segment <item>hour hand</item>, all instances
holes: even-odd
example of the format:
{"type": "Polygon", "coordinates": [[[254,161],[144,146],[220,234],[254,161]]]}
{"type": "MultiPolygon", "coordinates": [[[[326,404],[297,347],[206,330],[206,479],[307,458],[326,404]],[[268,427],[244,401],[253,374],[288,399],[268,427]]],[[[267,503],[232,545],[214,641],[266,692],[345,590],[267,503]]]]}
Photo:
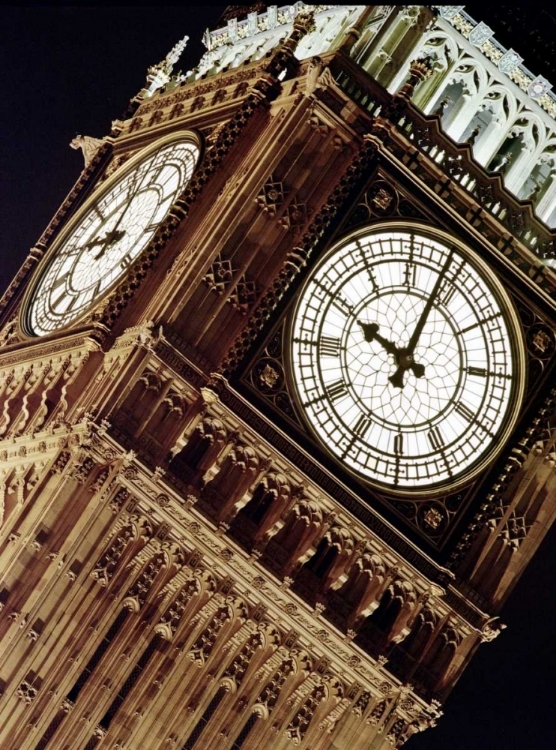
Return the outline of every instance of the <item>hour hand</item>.
{"type": "Polygon", "coordinates": [[[112,232],[107,232],[104,238],[102,248],[98,254],[93,258],[96,260],[100,259],[106,252],[110,247],[121,240],[126,234],[125,230],[114,229],[112,232]]]}
{"type": "Polygon", "coordinates": [[[397,366],[396,372],[388,378],[392,385],[397,388],[403,388],[404,384],[404,375],[407,370],[411,370],[417,379],[423,377],[425,373],[425,366],[414,361],[411,347],[403,348],[399,348],[394,344],[383,338],[378,332],[379,326],[375,323],[365,323],[359,320],[358,323],[361,327],[366,341],[371,342],[375,340],[379,342],[388,353],[394,355],[397,366]]]}
{"type": "Polygon", "coordinates": [[[377,323],[365,323],[358,320],[358,323],[362,329],[366,341],[371,342],[375,340],[382,345],[386,352],[392,354],[396,355],[398,351],[396,345],[387,340],[378,333],[379,327],[377,323]]]}
{"type": "Polygon", "coordinates": [[[396,372],[389,379],[393,386],[399,388],[403,388],[404,384],[404,375],[407,370],[411,369],[415,377],[420,378],[424,376],[425,372],[425,368],[422,364],[414,362],[412,355],[405,350],[400,350],[398,357],[396,359],[398,366],[396,372]]]}
{"type": "Polygon", "coordinates": [[[119,230],[116,228],[110,232],[106,232],[104,236],[98,236],[93,239],[84,245],[85,249],[92,250],[97,246],[101,248],[99,252],[94,256],[94,260],[98,260],[105,255],[107,249],[124,237],[126,233],[125,230],[119,230]]]}

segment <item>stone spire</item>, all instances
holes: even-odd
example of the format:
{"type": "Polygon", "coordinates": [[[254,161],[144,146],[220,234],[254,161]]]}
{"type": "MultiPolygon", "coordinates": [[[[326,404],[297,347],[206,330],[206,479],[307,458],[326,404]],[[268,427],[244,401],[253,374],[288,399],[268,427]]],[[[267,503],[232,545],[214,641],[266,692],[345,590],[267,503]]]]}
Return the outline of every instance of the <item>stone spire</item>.
{"type": "Polygon", "coordinates": [[[159,63],[149,68],[147,74],[146,85],[139,93],[138,97],[142,99],[152,96],[154,92],[166,85],[170,80],[173,68],[183,52],[189,39],[189,36],[184,36],[170,51],[164,59],[159,63]]]}

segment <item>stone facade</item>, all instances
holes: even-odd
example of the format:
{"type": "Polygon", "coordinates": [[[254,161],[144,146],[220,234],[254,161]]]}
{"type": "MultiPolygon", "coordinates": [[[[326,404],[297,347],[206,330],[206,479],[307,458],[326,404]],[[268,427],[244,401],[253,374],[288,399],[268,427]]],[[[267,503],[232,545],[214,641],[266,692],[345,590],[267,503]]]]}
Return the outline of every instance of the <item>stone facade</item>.
{"type": "MultiPolygon", "coordinates": [[[[117,748],[121,750],[290,748],[376,750],[402,746],[411,735],[435,724],[442,703],[479,645],[499,634],[499,610],[554,518],[556,275],[546,261],[555,257],[554,235],[541,220],[552,213],[552,184],[544,180],[539,204],[518,199],[527,180],[524,156],[516,155],[509,170],[485,171],[496,146],[533,128],[539,104],[522,102],[493,140],[472,136],[478,100],[496,102],[494,78],[479,85],[466,68],[472,33],[420,6],[323,6],[267,10],[257,6],[207,37],[208,50],[196,71],[171,77],[177,50],[148,72],[147,84],[102,143],[85,139],[87,167],[0,303],[0,492],[2,497],[0,623],[2,633],[0,746],[16,750],[117,748]],[[476,249],[510,291],[525,343],[526,384],[518,420],[495,459],[476,476],[429,498],[399,496],[344,478],[343,469],[320,461],[288,388],[284,353],[289,305],[304,271],[333,239],[359,226],[392,220],[439,225],[476,249]],[[196,172],[145,250],[118,283],[73,326],[38,339],[27,334],[21,324],[35,269],[63,235],[64,227],[142,151],[186,131],[198,134],[205,150],[196,172]]],[[[530,154],[549,153],[549,135],[530,154]]],[[[476,54],[468,65],[491,65],[476,54]]]]}

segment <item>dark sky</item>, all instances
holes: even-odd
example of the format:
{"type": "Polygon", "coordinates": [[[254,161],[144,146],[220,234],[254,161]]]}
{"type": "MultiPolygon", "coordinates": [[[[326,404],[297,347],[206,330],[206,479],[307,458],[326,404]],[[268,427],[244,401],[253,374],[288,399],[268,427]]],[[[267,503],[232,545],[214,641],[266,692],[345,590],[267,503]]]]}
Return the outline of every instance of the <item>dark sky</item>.
{"type": "MultiPolygon", "coordinates": [[[[0,222],[2,237],[0,291],[4,289],[77,178],[82,168],[82,155],[67,145],[77,133],[101,137],[108,133],[111,121],[121,116],[130,98],[142,87],[148,66],[160,61],[183,35],[189,35],[191,40],[180,67],[186,70],[198,61],[202,31],[219,18],[224,6],[206,6],[202,8],[65,7],[0,8],[0,57],[2,76],[0,192],[0,222]]],[[[496,641],[481,648],[449,698],[438,727],[412,739],[408,746],[417,750],[555,750],[556,732],[554,728],[556,657],[556,613],[554,575],[556,571],[556,531],[555,527],[514,592],[501,618],[509,627],[496,641]]],[[[553,79],[556,22],[548,12],[527,5],[497,16],[488,5],[485,21],[496,30],[500,21],[499,41],[521,53],[531,71],[553,79]]],[[[472,6],[467,9],[477,20],[481,20],[480,8],[472,6]]]]}

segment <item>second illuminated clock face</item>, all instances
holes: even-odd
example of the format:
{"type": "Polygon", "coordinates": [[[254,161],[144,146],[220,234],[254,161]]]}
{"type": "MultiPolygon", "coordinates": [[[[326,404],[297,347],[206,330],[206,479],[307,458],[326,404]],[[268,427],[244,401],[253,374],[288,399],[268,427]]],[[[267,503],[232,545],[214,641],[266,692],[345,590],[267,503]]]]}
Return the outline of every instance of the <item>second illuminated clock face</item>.
{"type": "Polygon", "coordinates": [[[447,238],[399,229],[364,232],[339,244],[317,264],[303,290],[294,315],[291,351],[292,375],[299,402],[311,429],[324,447],[353,471],[379,484],[409,491],[450,484],[473,471],[486,456],[491,457],[515,413],[523,385],[518,346],[519,338],[510,301],[498,282],[489,276],[485,266],[470,253],[452,245],[447,238]]]}
{"type": "Polygon", "coordinates": [[[173,203],[191,178],[199,156],[199,147],[196,141],[187,137],[183,140],[165,145],[142,159],[110,187],[101,191],[77,221],[46,263],[27,305],[24,323],[27,334],[43,335],[72,323],[98,302],[99,298],[121,278],[153,237],[160,224],[166,217],[173,203]]]}

